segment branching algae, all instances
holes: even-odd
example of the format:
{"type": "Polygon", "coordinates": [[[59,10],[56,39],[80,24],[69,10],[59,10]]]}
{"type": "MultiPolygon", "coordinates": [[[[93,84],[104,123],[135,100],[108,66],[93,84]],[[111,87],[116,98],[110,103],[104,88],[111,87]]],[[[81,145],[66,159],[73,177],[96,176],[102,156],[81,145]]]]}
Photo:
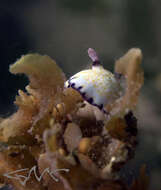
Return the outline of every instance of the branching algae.
{"type": "MultiPolygon", "coordinates": [[[[108,74],[111,78],[103,78],[103,75],[99,75],[103,84],[93,87],[98,78],[92,78],[95,82],[88,80],[84,80],[85,75],[79,74],[67,81],[64,73],[50,57],[37,54],[30,54],[23,56],[14,64],[10,66],[10,72],[14,74],[26,74],[30,82],[26,89],[27,93],[19,90],[19,94],[16,98],[15,103],[18,107],[17,112],[5,119],[1,119],[0,128],[0,140],[2,144],[0,151],[0,182],[11,184],[15,189],[32,190],[38,189],[61,190],[106,190],[121,190],[146,189],[148,185],[148,178],[145,174],[145,167],[141,168],[140,177],[129,187],[119,176],[118,172],[128,160],[133,158],[137,142],[136,138],[137,134],[137,120],[132,112],[136,106],[140,89],[143,83],[144,76],[141,67],[142,54],[140,49],[130,49],[123,57],[116,61],[115,66],[115,75],[101,70],[104,75],[108,74]],[[23,171],[12,178],[7,178],[4,174],[27,168],[37,167],[37,172],[40,176],[45,170],[53,172],[55,177],[59,180],[54,180],[48,173],[44,174],[41,181],[37,181],[33,174],[24,186],[17,179],[23,179],[27,174],[23,171]],[[68,169],[69,172],[59,171],[61,169],[68,169]],[[113,81],[114,86],[108,81],[113,81]],[[94,90],[99,90],[101,94],[94,90]],[[119,80],[119,88],[117,85],[119,80]]],[[[89,49],[89,55],[93,62],[94,71],[99,71],[99,60],[94,50],[89,49]]],[[[92,77],[94,73],[90,73],[92,77]]]]}

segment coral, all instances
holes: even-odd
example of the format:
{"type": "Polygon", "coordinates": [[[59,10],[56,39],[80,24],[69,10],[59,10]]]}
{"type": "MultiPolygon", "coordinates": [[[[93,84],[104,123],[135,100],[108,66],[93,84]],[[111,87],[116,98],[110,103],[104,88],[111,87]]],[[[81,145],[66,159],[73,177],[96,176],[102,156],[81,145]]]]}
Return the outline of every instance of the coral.
{"type": "MultiPolygon", "coordinates": [[[[64,88],[64,83],[66,80],[64,73],[50,57],[33,54],[26,55],[22,57],[14,64],[10,66],[10,72],[16,74],[23,73],[28,76],[30,83],[26,88],[26,92],[19,90],[19,94],[16,98],[15,103],[18,107],[17,112],[5,119],[1,119],[0,124],[0,140],[3,144],[0,150],[0,182],[12,184],[17,189],[36,189],[79,190],[86,189],[103,190],[105,189],[118,190],[134,189],[138,183],[146,183],[144,187],[147,187],[145,178],[140,178],[141,182],[136,181],[129,188],[126,184],[119,176],[119,171],[128,160],[134,157],[137,142],[136,138],[137,134],[137,120],[133,114],[137,101],[140,89],[143,83],[143,72],[141,68],[141,61],[142,57],[141,50],[137,49],[132,49],[115,63],[115,72],[120,73],[124,76],[122,83],[125,93],[120,98],[106,107],[107,112],[110,112],[110,118],[96,107],[83,100],[82,96],[75,90],[71,88],[64,88]],[[10,172],[26,168],[37,167],[37,173],[43,177],[39,182],[33,174],[24,187],[18,180],[13,178],[8,178],[3,174],[10,172]]],[[[21,176],[26,175],[26,171],[22,171],[21,176]]]]}

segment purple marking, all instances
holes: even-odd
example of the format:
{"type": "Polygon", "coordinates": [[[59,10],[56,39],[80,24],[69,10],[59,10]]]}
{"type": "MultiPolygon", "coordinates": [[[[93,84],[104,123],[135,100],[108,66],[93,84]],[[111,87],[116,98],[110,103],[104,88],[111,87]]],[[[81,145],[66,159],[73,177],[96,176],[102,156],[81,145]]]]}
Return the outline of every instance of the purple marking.
{"type": "Polygon", "coordinates": [[[84,92],[80,94],[83,95],[81,96],[85,97],[86,93],[84,92]]]}
{"type": "Polygon", "coordinates": [[[80,90],[84,87],[80,86],[79,85],[78,90],[80,90]]]}
{"type": "Polygon", "coordinates": [[[91,105],[93,102],[93,98],[89,98],[88,101],[91,105]]]}
{"type": "Polygon", "coordinates": [[[103,108],[103,105],[102,103],[99,107],[102,111],[103,108]]]}
{"type": "Polygon", "coordinates": [[[81,92],[80,89],[84,88],[81,86],[80,85],[77,89],[75,86],[75,83],[71,83],[71,78],[69,81],[69,85],[67,86],[69,86],[76,90],[80,93],[84,100],[85,100],[92,105],[97,107],[102,111],[104,112],[102,113],[108,114],[106,115],[110,114],[103,109],[103,104],[99,105],[94,103],[94,101],[92,97],[90,98],[87,97],[85,92],[81,92]]]}
{"type": "Polygon", "coordinates": [[[73,83],[72,82],[71,87],[74,87],[75,85],[75,83],[73,83]]]}

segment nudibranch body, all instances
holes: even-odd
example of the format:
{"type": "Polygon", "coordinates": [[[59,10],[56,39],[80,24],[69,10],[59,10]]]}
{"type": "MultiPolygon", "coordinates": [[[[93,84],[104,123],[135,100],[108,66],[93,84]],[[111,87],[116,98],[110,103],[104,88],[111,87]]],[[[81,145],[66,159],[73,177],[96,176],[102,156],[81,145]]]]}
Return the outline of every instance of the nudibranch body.
{"type": "Polygon", "coordinates": [[[86,101],[91,104],[98,107],[102,111],[106,112],[104,108],[107,104],[111,103],[121,96],[123,90],[120,83],[120,79],[121,75],[117,73],[116,75],[115,75],[109,71],[105,70],[101,64],[96,53],[93,49],[89,48],[88,51],[89,56],[92,60],[93,62],[92,69],[84,70],[78,73],[71,77],[70,77],[68,81],[67,80],[64,86],[68,88],[71,87],[79,92],[86,101]]]}

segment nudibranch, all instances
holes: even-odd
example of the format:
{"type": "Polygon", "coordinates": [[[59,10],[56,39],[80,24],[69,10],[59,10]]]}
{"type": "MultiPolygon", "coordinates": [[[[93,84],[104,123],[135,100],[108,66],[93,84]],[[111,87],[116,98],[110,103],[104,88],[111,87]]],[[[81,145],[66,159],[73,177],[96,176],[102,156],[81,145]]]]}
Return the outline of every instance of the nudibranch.
{"type": "Polygon", "coordinates": [[[113,102],[117,99],[122,95],[123,89],[121,83],[121,79],[122,75],[118,73],[113,74],[109,71],[104,69],[94,49],[90,48],[88,50],[88,54],[91,59],[93,63],[91,69],[81,71],[71,77],[65,82],[65,86],[66,88],[70,88],[70,87],[76,90],[80,93],[84,100],[91,104],[92,105],[96,106],[105,113],[107,113],[106,109],[105,111],[105,106],[113,102]]]}

